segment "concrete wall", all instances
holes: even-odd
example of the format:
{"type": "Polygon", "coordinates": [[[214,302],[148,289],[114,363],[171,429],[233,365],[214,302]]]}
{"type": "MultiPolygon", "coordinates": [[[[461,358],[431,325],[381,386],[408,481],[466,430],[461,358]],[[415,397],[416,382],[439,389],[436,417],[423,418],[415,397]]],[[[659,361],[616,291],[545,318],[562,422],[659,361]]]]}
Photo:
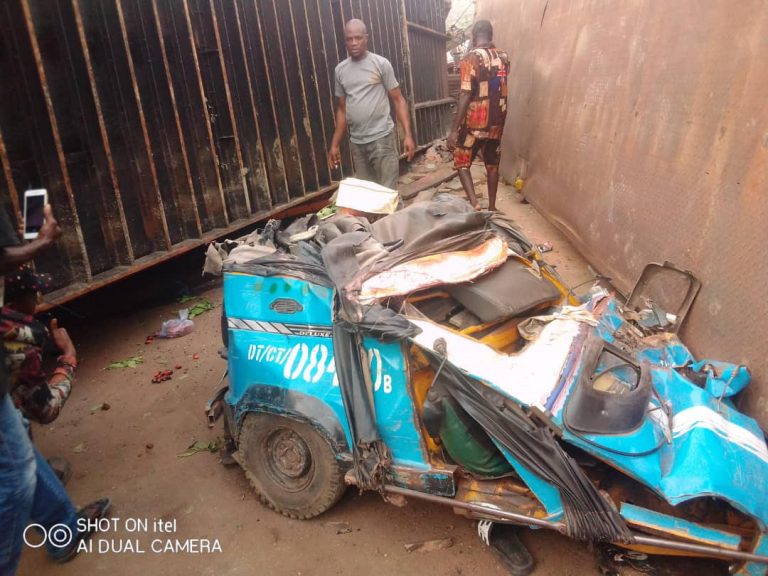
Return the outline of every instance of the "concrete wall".
{"type": "Polygon", "coordinates": [[[755,379],[740,403],[750,413],[768,424],[768,109],[768,2],[761,0],[600,1],[478,0],[478,17],[494,22],[497,45],[511,52],[510,111],[503,143],[503,175],[510,179],[522,173],[527,180],[525,194],[533,204],[566,231],[586,257],[621,289],[631,286],[646,262],[669,260],[694,272],[704,283],[682,335],[697,355],[747,363],[755,379]]]}

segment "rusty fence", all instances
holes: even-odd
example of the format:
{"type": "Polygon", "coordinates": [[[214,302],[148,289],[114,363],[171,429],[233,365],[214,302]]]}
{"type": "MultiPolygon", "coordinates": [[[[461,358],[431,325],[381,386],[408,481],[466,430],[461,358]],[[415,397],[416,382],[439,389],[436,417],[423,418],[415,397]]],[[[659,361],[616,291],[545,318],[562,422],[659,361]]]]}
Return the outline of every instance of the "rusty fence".
{"type": "Polygon", "coordinates": [[[1,0],[0,11],[0,201],[8,214],[18,210],[24,189],[45,187],[65,234],[54,250],[37,260],[38,268],[53,275],[54,287],[47,301],[62,302],[275,214],[329,193],[337,180],[353,171],[349,151],[345,149],[340,170],[329,171],[325,156],[334,128],[334,67],[344,56],[343,23],[354,16],[368,23],[371,49],[390,59],[411,107],[417,142],[422,145],[446,134],[450,111],[445,73],[445,6],[443,0],[1,0]]]}

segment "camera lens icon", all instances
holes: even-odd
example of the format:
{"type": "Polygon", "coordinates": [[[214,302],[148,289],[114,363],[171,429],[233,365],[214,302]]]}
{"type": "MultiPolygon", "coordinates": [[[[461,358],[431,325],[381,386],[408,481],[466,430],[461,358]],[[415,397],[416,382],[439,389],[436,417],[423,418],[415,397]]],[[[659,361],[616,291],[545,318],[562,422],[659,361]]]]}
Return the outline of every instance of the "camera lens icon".
{"type": "Polygon", "coordinates": [[[23,539],[25,544],[31,548],[39,548],[48,543],[52,546],[58,548],[66,548],[72,543],[74,536],[72,529],[68,526],[60,523],[54,525],[47,529],[39,523],[30,523],[23,532],[23,539]],[[30,536],[35,534],[35,531],[30,529],[34,529],[43,536],[40,542],[35,538],[30,538],[30,536]]]}

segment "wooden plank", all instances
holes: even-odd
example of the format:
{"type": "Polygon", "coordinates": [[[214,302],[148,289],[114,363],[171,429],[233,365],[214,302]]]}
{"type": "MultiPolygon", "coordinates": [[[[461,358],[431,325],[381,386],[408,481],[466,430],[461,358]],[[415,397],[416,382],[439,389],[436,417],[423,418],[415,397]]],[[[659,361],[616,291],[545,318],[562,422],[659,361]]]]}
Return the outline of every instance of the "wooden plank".
{"type": "Polygon", "coordinates": [[[202,233],[202,227],[194,196],[194,190],[173,91],[172,81],[166,70],[163,43],[157,31],[151,5],[147,0],[116,0],[116,7],[130,75],[135,88],[134,95],[147,141],[146,147],[150,154],[150,164],[154,169],[157,186],[163,199],[163,205],[171,242],[175,244],[188,238],[199,237],[202,233]]]}
{"type": "Polygon", "coordinates": [[[399,187],[398,190],[400,195],[404,200],[408,200],[414,197],[420,192],[439,185],[455,177],[457,172],[452,168],[446,167],[442,167],[436,171],[408,184],[399,187]]]}
{"type": "Polygon", "coordinates": [[[289,201],[289,193],[286,178],[286,166],[284,162],[283,149],[279,133],[271,80],[267,67],[266,54],[261,21],[254,0],[237,0],[239,33],[246,57],[247,74],[249,89],[252,96],[252,105],[258,126],[265,161],[271,204],[280,204],[289,201]]]}

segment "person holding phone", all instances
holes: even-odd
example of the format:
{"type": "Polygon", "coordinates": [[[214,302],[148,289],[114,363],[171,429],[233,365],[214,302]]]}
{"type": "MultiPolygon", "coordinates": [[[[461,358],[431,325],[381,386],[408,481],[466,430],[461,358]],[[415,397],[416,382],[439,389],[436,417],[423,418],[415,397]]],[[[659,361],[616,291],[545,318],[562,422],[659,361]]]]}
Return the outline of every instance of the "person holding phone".
{"type": "MultiPolygon", "coordinates": [[[[78,512],[53,470],[33,446],[19,410],[14,405],[8,393],[8,381],[4,348],[0,347],[0,528],[0,576],[11,576],[16,572],[23,545],[25,531],[30,521],[41,525],[46,529],[60,523],[72,530],[73,538],[65,547],[59,547],[46,543],[47,552],[57,561],[68,561],[76,555],[79,542],[88,536],[89,532],[78,532],[78,518],[98,519],[106,515],[110,506],[109,499],[96,500],[78,512]]],[[[26,244],[21,244],[7,217],[0,211],[0,276],[10,272],[52,246],[62,233],[48,204],[43,208],[44,220],[36,237],[26,244]]],[[[4,278],[0,277],[0,285],[4,285],[4,278]]]]}

